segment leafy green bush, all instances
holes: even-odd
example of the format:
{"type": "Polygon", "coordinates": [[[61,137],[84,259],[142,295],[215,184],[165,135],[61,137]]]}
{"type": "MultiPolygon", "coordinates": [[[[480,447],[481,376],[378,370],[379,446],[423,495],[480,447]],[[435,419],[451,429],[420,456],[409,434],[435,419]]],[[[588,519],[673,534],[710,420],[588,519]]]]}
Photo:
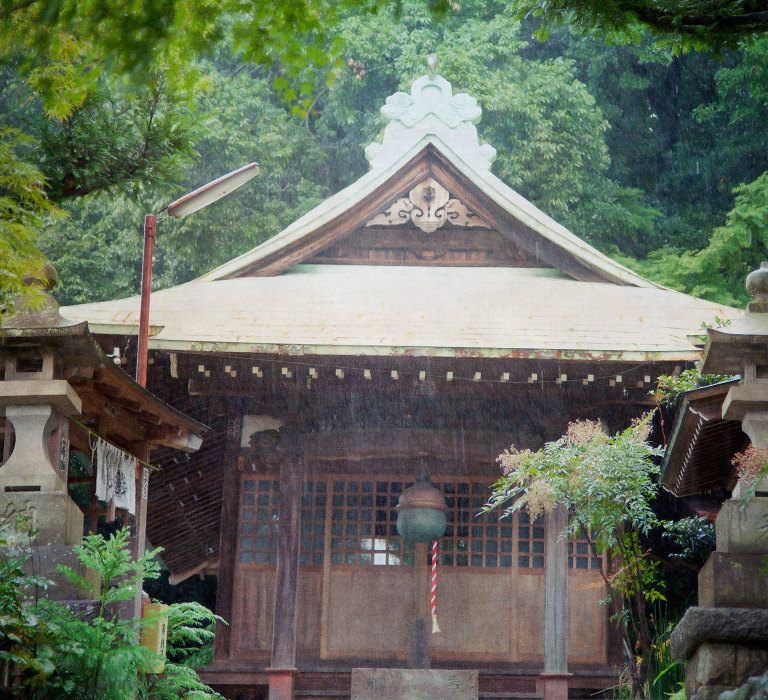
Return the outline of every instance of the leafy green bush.
{"type": "Polygon", "coordinates": [[[626,648],[632,658],[628,665],[629,684],[634,697],[649,697],[649,669],[654,653],[654,630],[650,622],[650,607],[665,600],[658,562],[649,556],[640,537],[661,525],[651,506],[658,488],[655,478],[659,468],[653,459],[663,452],[647,443],[652,413],[613,436],[607,435],[596,421],[577,421],[569,425],[567,433],[557,441],[549,442],[536,453],[511,447],[498,458],[505,475],[495,484],[487,508],[504,507],[507,514],[527,507],[533,515],[561,506],[567,507],[571,514],[563,536],[579,535],[587,538],[594,554],[609,552],[616,564],[610,575],[602,572],[613,620],[620,626],[626,648]]]}
{"type": "MultiPolygon", "coordinates": [[[[95,601],[96,615],[90,621],[61,603],[44,600],[37,603],[25,602],[22,595],[25,586],[41,584],[22,571],[25,556],[0,555],[0,625],[3,633],[0,656],[8,672],[2,677],[11,679],[2,690],[9,696],[23,698],[61,698],[126,699],[217,698],[221,697],[201,682],[192,667],[166,660],[164,674],[151,672],[160,657],[139,643],[141,627],[156,622],[156,618],[135,619],[119,611],[121,606],[132,601],[137,587],[146,578],[156,577],[159,569],[154,557],[159,550],[153,550],[137,561],[131,561],[128,530],[122,530],[107,539],[99,535],[88,535],[75,550],[80,564],[95,572],[97,581],[90,580],[68,567],[59,566],[61,572],[95,601]]],[[[221,619],[197,603],[171,604],[168,614],[167,654],[173,659],[187,657],[213,638],[212,623],[221,619]]]]}

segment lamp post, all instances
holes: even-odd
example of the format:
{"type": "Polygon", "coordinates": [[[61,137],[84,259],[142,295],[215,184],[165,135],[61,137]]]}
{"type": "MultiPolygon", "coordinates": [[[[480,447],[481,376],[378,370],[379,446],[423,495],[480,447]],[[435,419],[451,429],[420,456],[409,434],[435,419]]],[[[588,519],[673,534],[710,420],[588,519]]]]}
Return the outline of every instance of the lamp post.
{"type": "Polygon", "coordinates": [[[139,331],[137,351],[137,359],[136,380],[142,387],[146,386],[148,351],[149,312],[156,221],[154,216],[167,210],[169,216],[180,219],[224,197],[250,180],[259,172],[259,164],[251,163],[210,182],[176,200],[156,213],[146,215],[144,225],[144,236],[139,331]]]}

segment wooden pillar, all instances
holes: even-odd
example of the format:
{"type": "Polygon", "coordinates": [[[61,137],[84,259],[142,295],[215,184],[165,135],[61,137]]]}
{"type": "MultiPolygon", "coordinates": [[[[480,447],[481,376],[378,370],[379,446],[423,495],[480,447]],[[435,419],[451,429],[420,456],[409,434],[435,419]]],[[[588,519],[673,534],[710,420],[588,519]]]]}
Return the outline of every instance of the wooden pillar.
{"type": "MultiPolygon", "coordinates": [[[[131,545],[133,559],[136,561],[145,555],[145,550],[149,478],[149,469],[137,462],[136,471],[135,498],[135,531],[131,545]]],[[[133,617],[138,618],[142,617],[143,585],[139,584],[134,598],[133,617]]],[[[148,462],[150,452],[148,448],[144,450],[144,460],[148,462]]]]}
{"type": "MultiPolygon", "coordinates": [[[[219,562],[216,607],[216,612],[228,622],[232,619],[235,558],[237,543],[237,529],[239,502],[240,475],[238,464],[242,426],[242,415],[232,414],[228,420],[224,462],[224,476],[222,494],[221,532],[219,546],[219,562]]],[[[230,657],[230,625],[215,624],[214,660],[218,660],[230,657]]]]}
{"type": "MultiPolygon", "coordinates": [[[[280,463],[280,495],[277,568],[276,575],[271,665],[267,670],[269,677],[269,700],[292,700],[296,670],[296,614],[298,586],[300,528],[300,502],[303,477],[302,460],[287,456],[280,463]]],[[[288,435],[281,433],[281,443],[288,435]]],[[[292,448],[289,453],[293,455],[298,452],[292,448]]]]}
{"type": "Polygon", "coordinates": [[[567,539],[558,537],[566,526],[568,518],[567,508],[561,505],[546,514],[545,609],[545,662],[542,677],[544,692],[544,700],[567,700],[568,693],[567,648],[568,618],[567,561],[567,539]]]}
{"type": "Polygon", "coordinates": [[[430,652],[431,620],[429,599],[430,595],[430,584],[429,547],[428,543],[417,542],[415,546],[415,561],[414,572],[416,576],[416,592],[417,598],[416,617],[410,620],[409,629],[409,643],[408,664],[409,668],[424,669],[430,669],[430,652]]]}

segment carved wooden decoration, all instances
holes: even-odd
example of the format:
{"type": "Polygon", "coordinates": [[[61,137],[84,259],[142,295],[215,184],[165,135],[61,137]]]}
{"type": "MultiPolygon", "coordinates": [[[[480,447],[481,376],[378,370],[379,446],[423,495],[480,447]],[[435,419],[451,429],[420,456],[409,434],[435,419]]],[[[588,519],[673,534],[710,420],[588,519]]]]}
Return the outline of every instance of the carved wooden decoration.
{"type": "Polygon", "coordinates": [[[460,200],[450,197],[449,191],[433,178],[428,178],[411,190],[406,198],[400,198],[390,207],[366,222],[366,226],[394,226],[404,224],[410,220],[422,231],[430,233],[441,227],[448,221],[457,226],[490,228],[489,224],[469,210],[460,200]]]}

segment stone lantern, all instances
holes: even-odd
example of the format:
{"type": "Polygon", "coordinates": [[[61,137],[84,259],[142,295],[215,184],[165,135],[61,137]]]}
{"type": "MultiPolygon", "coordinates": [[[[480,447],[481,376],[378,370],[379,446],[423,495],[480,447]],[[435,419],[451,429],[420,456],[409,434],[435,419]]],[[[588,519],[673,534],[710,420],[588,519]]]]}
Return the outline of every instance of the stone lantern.
{"type": "MultiPolygon", "coordinates": [[[[762,570],[768,551],[768,541],[764,528],[768,513],[768,478],[752,486],[739,481],[728,500],[722,506],[715,522],[716,547],[699,574],[698,607],[689,608],[671,636],[672,656],[686,662],[686,691],[691,700],[716,700],[722,692],[739,686],[768,667],[768,592],[762,570]]],[[[753,298],[742,317],[721,328],[708,330],[708,340],[699,369],[703,373],[739,375],[739,381],[731,385],[722,404],[722,420],[738,421],[755,448],[768,448],[768,280],[768,262],[747,277],[746,289],[753,298]]]]}

